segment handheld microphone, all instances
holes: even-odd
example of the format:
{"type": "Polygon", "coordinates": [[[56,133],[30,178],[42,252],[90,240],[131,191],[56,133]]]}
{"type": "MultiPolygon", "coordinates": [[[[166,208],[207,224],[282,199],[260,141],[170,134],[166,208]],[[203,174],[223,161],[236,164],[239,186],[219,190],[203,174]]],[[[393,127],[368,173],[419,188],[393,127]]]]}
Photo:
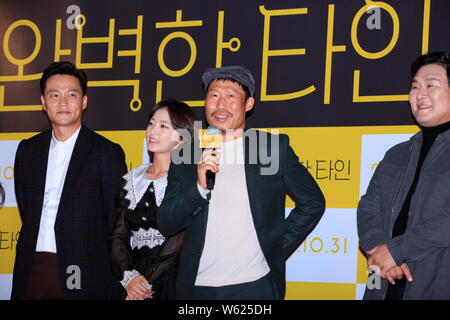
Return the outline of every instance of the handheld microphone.
{"type": "MultiPolygon", "coordinates": [[[[216,127],[214,126],[209,126],[206,131],[205,136],[203,140],[204,150],[213,149],[211,150],[216,150],[216,148],[220,148],[222,143],[222,134],[220,130],[216,127]]],[[[206,179],[207,189],[212,191],[214,187],[216,174],[213,172],[209,170],[207,170],[206,175],[206,179]]]]}

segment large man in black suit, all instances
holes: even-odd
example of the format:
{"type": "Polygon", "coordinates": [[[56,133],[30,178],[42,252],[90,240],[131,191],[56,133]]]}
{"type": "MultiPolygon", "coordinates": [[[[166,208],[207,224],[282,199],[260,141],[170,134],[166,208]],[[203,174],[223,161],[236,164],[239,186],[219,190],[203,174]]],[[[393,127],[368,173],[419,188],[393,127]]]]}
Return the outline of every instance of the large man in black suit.
{"type": "Polygon", "coordinates": [[[203,75],[202,79],[206,95],[205,104],[206,119],[209,124],[219,129],[219,136],[223,137],[223,144],[220,150],[209,149],[203,152],[199,162],[176,164],[172,163],[169,172],[166,195],[158,211],[158,225],[162,233],[168,236],[186,228],[186,235],[181,255],[176,292],[179,299],[283,299],[285,292],[285,261],[324,213],[325,201],[321,191],[309,172],[302,166],[289,144],[289,138],[285,135],[273,135],[260,131],[248,130],[244,132],[246,113],[253,108],[255,85],[252,74],[240,65],[207,70],[203,75]],[[285,195],[289,192],[297,205],[285,219],[285,195]],[[207,190],[206,174],[208,170],[216,174],[213,190],[207,190]]]}
{"type": "Polygon", "coordinates": [[[40,84],[42,105],[51,124],[52,129],[20,142],[16,155],[15,164],[15,190],[22,223],[22,227],[17,245],[13,279],[12,299],[109,299],[112,280],[107,237],[114,208],[114,193],[118,190],[120,178],[126,171],[125,158],[122,148],[90,130],[82,124],[82,115],[87,106],[87,78],[84,72],[77,69],[71,62],[54,62],[44,72],[40,84]]]}

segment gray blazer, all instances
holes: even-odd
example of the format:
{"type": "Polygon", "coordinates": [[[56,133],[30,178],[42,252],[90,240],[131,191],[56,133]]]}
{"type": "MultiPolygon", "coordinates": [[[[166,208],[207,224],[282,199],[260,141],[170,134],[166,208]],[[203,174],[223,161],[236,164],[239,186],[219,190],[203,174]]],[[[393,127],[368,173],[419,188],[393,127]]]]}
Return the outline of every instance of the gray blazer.
{"type": "MultiPolygon", "coordinates": [[[[440,134],[431,148],[423,165],[411,205],[407,228],[404,234],[392,239],[392,232],[394,224],[414,178],[423,139],[421,132],[415,135],[408,141],[398,144],[389,150],[377,168],[368,187],[367,192],[360,200],[357,213],[360,245],[363,250],[367,251],[380,244],[386,244],[397,265],[407,262],[413,276],[413,282],[407,284],[404,295],[404,299],[450,299],[450,278],[448,274],[450,269],[450,129],[440,134]]],[[[370,289],[366,288],[365,299],[383,299],[388,285],[387,280],[382,279],[380,289],[370,289]]]]}

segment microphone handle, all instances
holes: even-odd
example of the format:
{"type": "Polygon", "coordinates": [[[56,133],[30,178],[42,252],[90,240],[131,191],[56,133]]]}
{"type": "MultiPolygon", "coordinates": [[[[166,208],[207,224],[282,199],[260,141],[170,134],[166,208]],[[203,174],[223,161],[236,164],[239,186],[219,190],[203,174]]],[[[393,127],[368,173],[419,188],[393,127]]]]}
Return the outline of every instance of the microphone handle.
{"type": "Polygon", "coordinates": [[[214,187],[216,174],[213,172],[209,170],[207,170],[206,173],[206,179],[207,189],[209,190],[213,190],[214,187]]]}
{"type": "MultiPolygon", "coordinates": [[[[214,189],[215,181],[216,174],[213,172],[209,170],[207,170],[206,173],[206,181],[207,189],[211,191],[212,190],[214,189]]],[[[215,147],[214,149],[213,147],[212,150],[216,151],[215,147]]]]}
{"type": "MultiPolygon", "coordinates": [[[[207,170],[206,173],[206,188],[211,191],[212,190],[214,189],[214,185],[216,181],[216,174],[210,170],[207,170]]],[[[216,151],[216,148],[213,148],[214,151],[216,151]]]]}

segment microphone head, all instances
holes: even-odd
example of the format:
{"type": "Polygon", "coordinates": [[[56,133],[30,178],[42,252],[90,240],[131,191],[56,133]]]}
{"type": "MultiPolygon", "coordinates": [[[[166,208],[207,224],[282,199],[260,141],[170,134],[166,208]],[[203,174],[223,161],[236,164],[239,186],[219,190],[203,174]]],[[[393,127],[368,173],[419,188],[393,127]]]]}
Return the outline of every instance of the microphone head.
{"type": "Polygon", "coordinates": [[[217,127],[213,126],[209,126],[205,132],[200,136],[200,147],[203,148],[210,148],[212,149],[221,148],[223,139],[222,133],[217,127]]]}
{"type": "Polygon", "coordinates": [[[215,126],[210,125],[207,129],[205,134],[208,135],[222,135],[221,131],[215,126]]]}

